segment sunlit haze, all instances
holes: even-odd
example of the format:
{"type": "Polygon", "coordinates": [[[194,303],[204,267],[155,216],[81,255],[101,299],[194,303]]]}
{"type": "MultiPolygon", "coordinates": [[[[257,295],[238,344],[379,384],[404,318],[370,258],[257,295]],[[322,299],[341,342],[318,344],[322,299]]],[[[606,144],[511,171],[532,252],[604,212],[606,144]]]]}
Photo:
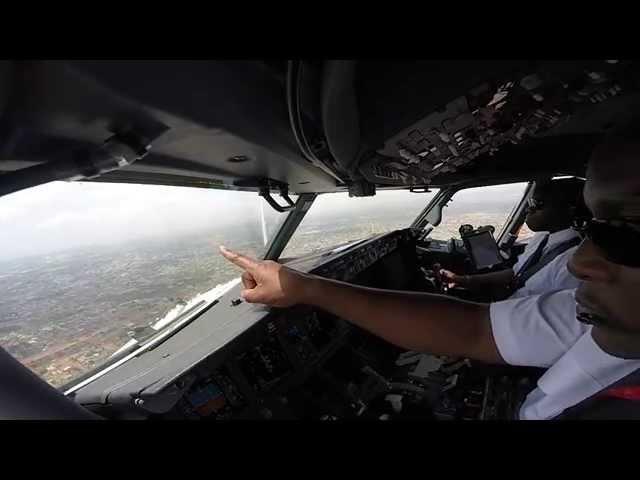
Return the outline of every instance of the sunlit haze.
{"type": "Polygon", "coordinates": [[[255,193],[201,189],[197,188],[146,185],[69,182],[53,182],[0,198],[0,228],[4,234],[0,237],[0,258],[10,258],[43,253],[80,246],[108,244],[112,245],[149,237],[159,238],[199,232],[214,226],[223,227],[230,223],[237,223],[242,215],[256,215],[261,200],[255,193]]]}

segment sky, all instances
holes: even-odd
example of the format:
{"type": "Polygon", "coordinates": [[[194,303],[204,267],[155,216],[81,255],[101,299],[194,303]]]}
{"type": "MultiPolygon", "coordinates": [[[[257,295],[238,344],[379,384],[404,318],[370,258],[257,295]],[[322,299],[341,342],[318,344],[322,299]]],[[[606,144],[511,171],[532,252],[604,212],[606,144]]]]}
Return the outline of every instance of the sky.
{"type": "MultiPolygon", "coordinates": [[[[53,182],[17,192],[0,198],[0,260],[52,252],[82,246],[118,244],[149,237],[163,238],[220,229],[250,218],[257,223],[260,215],[260,202],[265,202],[255,193],[195,188],[145,185],[78,182],[53,182]]],[[[330,216],[341,210],[341,215],[354,215],[377,208],[382,203],[387,207],[394,207],[418,212],[434,194],[420,194],[403,191],[385,191],[371,198],[350,198],[344,193],[321,195],[312,208],[315,215],[330,216]]],[[[521,191],[522,186],[506,185],[491,188],[482,196],[487,200],[502,199],[508,192],[521,191]]],[[[275,222],[281,216],[265,204],[264,211],[268,222],[275,222]]],[[[471,202],[477,201],[477,194],[465,195],[466,199],[461,194],[460,201],[471,202]]]]}
{"type": "Polygon", "coordinates": [[[78,246],[104,245],[117,244],[149,237],[162,238],[200,232],[216,227],[223,228],[249,214],[255,216],[259,209],[259,197],[254,193],[165,186],[76,182],[52,182],[47,184],[20,191],[0,198],[0,259],[5,259],[69,249],[78,246]]]}

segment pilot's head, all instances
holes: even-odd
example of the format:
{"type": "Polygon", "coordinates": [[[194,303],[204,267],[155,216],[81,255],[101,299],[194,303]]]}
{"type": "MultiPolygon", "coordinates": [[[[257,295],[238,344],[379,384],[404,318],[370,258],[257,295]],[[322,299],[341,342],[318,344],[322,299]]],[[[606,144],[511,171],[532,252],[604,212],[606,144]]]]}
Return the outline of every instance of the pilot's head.
{"type": "Polygon", "coordinates": [[[530,201],[525,222],[531,231],[547,231],[552,233],[572,227],[575,217],[584,215],[585,209],[582,197],[584,181],[574,178],[566,178],[554,180],[547,179],[536,182],[536,187],[530,201]]]}
{"type": "Polygon", "coordinates": [[[586,204],[593,214],[594,220],[584,223],[584,234],[586,238],[570,260],[568,267],[571,273],[583,281],[576,292],[578,319],[594,324],[593,337],[601,347],[610,353],[627,358],[640,358],[640,124],[636,123],[610,136],[594,150],[588,166],[584,197],[586,204]]]}

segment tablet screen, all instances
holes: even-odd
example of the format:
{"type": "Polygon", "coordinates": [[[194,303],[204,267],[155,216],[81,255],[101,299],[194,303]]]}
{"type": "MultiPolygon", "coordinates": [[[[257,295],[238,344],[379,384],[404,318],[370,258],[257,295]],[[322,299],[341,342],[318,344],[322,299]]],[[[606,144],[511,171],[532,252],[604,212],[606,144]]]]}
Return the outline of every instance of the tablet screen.
{"type": "Polygon", "coordinates": [[[502,263],[503,260],[499,253],[497,245],[492,235],[489,231],[484,231],[477,234],[473,234],[465,237],[465,241],[467,244],[476,267],[476,269],[481,269],[502,263]]]}

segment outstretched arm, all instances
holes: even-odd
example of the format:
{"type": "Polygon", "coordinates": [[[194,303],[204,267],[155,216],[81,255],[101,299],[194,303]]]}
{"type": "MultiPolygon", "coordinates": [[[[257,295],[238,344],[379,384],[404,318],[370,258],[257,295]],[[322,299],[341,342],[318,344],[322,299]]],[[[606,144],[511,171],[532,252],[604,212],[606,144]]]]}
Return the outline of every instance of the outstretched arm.
{"type": "Polygon", "coordinates": [[[492,363],[504,363],[498,352],[491,330],[488,305],[464,301],[439,295],[386,290],[357,286],[298,272],[272,261],[258,261],[221,247],[222,254],[230,261],[243,269],[242,279],[244,287],[241,295],[247,302],[282,307],[303,303],[318,307],[355,324],[399,346],[409,349],[443,355],[464,356],[492,363]]]}

